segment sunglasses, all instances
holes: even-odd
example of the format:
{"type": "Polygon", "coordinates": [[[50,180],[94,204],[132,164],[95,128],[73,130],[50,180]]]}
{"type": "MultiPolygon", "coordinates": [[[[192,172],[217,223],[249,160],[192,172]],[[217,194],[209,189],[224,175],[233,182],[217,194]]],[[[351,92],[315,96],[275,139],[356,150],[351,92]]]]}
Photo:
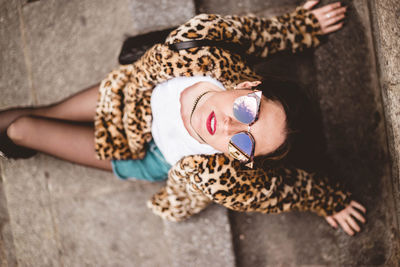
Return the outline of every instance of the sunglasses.
{"type": "Polygon", "coordinates": [[[233,106],[233,114],[236,119],[240,122],[248,125],[248,130],[233,135],[229,142],[228,147],[229,154],[234,158],[238,160],[243,163],[247,163],[245,165],[251,168],[253,167],[253,162],[255,146],[255,141],[250,131],[251,129],[251,125],[257,121],[259,113],[262,91],[255,91],[247,95],[241,96],[235,99],[233,106]]]}

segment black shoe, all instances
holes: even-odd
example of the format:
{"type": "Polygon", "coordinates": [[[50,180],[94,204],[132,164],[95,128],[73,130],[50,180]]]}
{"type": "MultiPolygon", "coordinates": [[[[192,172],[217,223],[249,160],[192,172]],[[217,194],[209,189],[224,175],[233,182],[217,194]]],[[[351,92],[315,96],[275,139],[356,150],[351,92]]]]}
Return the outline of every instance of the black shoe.
{"type": "Polygon", "coordinates": [[[33,156],[38,152],[36,151],[31,149],[16,145],[16,144],[12,142],[12,140],[8,137],[6,133],[4,132],[5,133],[0,133],[0,156],[7,158],[14,159],[25,158],[23,159],[29,158],[33,156]]]}

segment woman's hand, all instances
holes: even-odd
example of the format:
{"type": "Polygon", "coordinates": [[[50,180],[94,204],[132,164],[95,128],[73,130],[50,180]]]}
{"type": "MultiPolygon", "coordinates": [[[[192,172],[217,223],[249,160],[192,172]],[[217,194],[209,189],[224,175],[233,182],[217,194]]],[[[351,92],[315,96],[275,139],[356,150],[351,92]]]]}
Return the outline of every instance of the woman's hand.
{"type": "MultiPolygon", "coordinates": [[[[347,7],[342,7],[340,2],[336,2],[313,10],[311,12],[318,20],[320,25],[322,34],[327,34],[338,30],[343,27],[343,22],[341,22],[345,17],[347,7]]],[[[311,1],[307,1],[303,6],[304,9],[311,10],[317,3],[318,5],[319,0],[315,0],[311,1]]]]}
{"type": "Polygon", "coordinates": [[[338,227],[338,223],[347,234],[352,236],[356,233],[354,231],[358,232],[361,230],[354,218],[363,223],[367,222],[366,221],[363,215],[358,210],[362,211],[365,215],[366,208],[359,203],[355,201],[351,201],[349,205],[345,208],[339,212],[331,216],[324,217],[327,221],[332,227],[336,228],[338,227]]]}

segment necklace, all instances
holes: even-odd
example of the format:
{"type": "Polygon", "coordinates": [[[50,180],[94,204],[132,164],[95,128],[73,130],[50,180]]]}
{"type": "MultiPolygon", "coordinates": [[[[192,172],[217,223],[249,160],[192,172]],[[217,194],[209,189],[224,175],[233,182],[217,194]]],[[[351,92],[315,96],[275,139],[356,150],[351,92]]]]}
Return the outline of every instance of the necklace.
{"type": "Polygon", "coordinates": [[[192,118],[195,108],[196,108],[198,103],[203,96],[212,91],[207,91],[205,92],[204,92],[198,96],[195,100],[191,111],[190,120],[190,124],[195,132],[196,132],[197,135],[205,144],[206,142],[197,132],[192,125],[191,120],[192,122],[192,118]]]}

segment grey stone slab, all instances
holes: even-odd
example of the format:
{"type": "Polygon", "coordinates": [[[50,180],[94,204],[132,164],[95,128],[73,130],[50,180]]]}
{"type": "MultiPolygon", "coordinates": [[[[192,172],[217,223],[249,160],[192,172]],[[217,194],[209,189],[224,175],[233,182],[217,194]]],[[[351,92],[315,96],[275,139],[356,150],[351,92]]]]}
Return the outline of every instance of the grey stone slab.
{"type": "Polygon", "coordinates": [[[1,252],[0,262],[1,266],[3,266],[12,267],[17,266],[17,261],[15,253],[14,242],[12,234],[11,224],[8,222],[2,222],[1,229],[1,235],[0,246],[1,252]]]}
{"type": "Polygon", "coordinates": [[[232,228],[235,233],[234,238],[235,248],[238,266],[321,266],[334,265],[339,254],[339,248],[335,239],[337,234],[326,224],[324,219],[309,213],[304,213],[294,212],[286,214],[278,214],[236,213],[232,215],[232,228]]]}
{"type": "Polygon", "coordinates": [[[400,193],[399,195],[400,187],[400,84],[394,85],[387,83],[382,86],[384,103],[385,103],[386,126],[388,138],[389,147],[391,156],[392,170],[392,178],[393,196],[396,200],[398,224],[397,229],[400,229],[400,193]]]}
{"type": "Polygon", "coordinates": [[[364,204],[368,210],[367,218],[368,222],[358,239],[346,239],[339,235],[337,240],[340,247],[339,261],[341,265],[388,265],[392,263],[390,258],[398,243],[395,238],[395,217],[394,200],[391,194],[391,179],[389,158],[387,148],[383,109],[376,68],[369,14],[368,3],[364,1],[353,1],[344,3],[350,6],[345,28],[333,35],[329,36],[328,42],[316,50],[315,62],[317,70],[317,81],[324,126],[333,169],[330,175],[340,181],[345,182],[353,193],[353,198],[364,204]]]}
{"type": "Polygon", "coordinates": [[[381,72],[380,71],[381,78],[385,81],[391,81],[393,85],[400,83],[400,72],[399,74],[400,58],[399,42],[400,36],[400,24],[399,20],[400,8],[400,3],[396,0],[384,0],[382,1],[371,1],[372,12],[377,27],[376,27],[374,32],[377,48],[376,50],[381,72]]]}
{"type": "Polygon", "coordinates": [[[164,184],[139,181],[119,181],[111,173],[78,166],[40,154],[31,159],[7,162],[4,171],[5,182],[12,229],[15,237],[16,255],[19,264],[23,266],[148,266],[184,266],[189,261],[198,266],[205,266],[205,264],[219,264],[214,266],[234,266],[234,261],[229,224],[225,208],[214,206],[184,223],[165,223],[148,209],[144,203],[164,184]],[[36,244],[41,240],[41,244],[36,244]]]}
{"type": "Polygon", "coordinates": [[[124,182],[116,178],[112,172],[109,172],[86,167],[71,163],[51,157],[41,155],[35,163],[39,171],[38,175],[47,179],[50,192],[53,200],[55,201],[82,196],[91,196],[93,197],[114,191],[123,190],[129,185],[129,182],[124,182]]]}
{"type": "Polygon", "coordinates": [[[124,40],[127,36],[161,28],[166,28],[180,24],[194,15],[194,10],[192,1],[168,2],[122,0],[116,1],[97,1],[93,0],[87,1],[62,1],[53,0],[49,1],[40,1],[27,4],[23,7],[23,18],[32,69],[32,77],[39,104],[47,104],[61,99],[84,88],[101,81],[111,70],[117,66],[117,58],[124,40]]]}
{"type": "Polygon", "coordinates": [[[96,196],[84,195],[58,201],[54,204],[57,215],[55,221],[58,231],[62,250],[61,255],[63,266],[171,266],[171,258],[164,234],[164,227],[162,221],[148,210],[145,204],[149,193],[140,184],[130,183],[124,190],[103,193],[96,196]]]}
{"type": "Polygon", "coordinates": [[[120,181],[113,177],[112,173],[105,172],[79,166],[65,162],[43,155],[39,155],[29,160],[8,161],[4,168],[5,189],[18,264],[22,266],[87,266],[158,266],[169,261],[163,236],[163,225],[161,219],[151,213],[144,203],[158,190],[161,184],[157,184],[139,181],[127,182],[120,181]]]}
{"type": "Polygon", "coordinates": [[[52,0],[50,1],[39,1],[26,4],[22,9],[24,29],[26,33],[27,47],[32,68],[32,77],[35,91],[39,104],[48,104],[62,99],[71,94],[98,82],[106,76],[108,72],[117,66],[117,57],[125,35],[138,33],[133,26],[132,18],[128,10],[130,0],[108,1],[60,1],[52,0]]]}
{"type": "Polygon", "coordinates": [[[212,205],[200,213],[183,222],[176,223],[170,222],[165,222],[165,233],[166,241],[170,248],[170,253],[173,260],[173,266],[179,267],[184,266],[198,267],[207,266],[227,266],[235,266],[235,258],[232,245],[230,225],[227,214],[227,210],[223,206],[212,205]]]}
{"type": "Polygon", "coordinates": [[[269,1],[259,0],[242,0],[238,1],[220,0],[196,0],[196,9],[198,13],[214,13],[223,15],[236,14],[257,13],[261,10],[270,14],[281,14],[281,12],[276,13],[273,11],[280,11],[284,10],[284,12],[290,11],[290,7],[295,7],[303,2],[302,1],[292,0],[269,1]]]}
{"type": "Polygon", "coordinates": [[[33,104],[33,100],[31,94],[31,88],[29,70],[26,65],[24,47],[25,49],[24,42],[20,26],[18,1],[12,0],[14,1],[2,1],[0,4],[0,36],[2,36],[0,43],[0,90],[1,94],[0,103],[0,109],[15,105],[21,105],[21,106],[33,104]]]}
{"type": "Polygon", "coordinates": [[[398,87],[399,81],[399,55],[400,51],[398,45],[400,31],[398,18],[400,10],[400,6],[398,1],[374,1],[370,3],[372,17],[373,21],[372,25],[374,36],[376,55],[385,112],[389,147],[392,161],[392,173],[393,195],[397,203],[397,229],[400,229],[400,196],[399,192],[400,188],[400,148],[398,131],[399,127],[398,123],[400,119],[398,116],[400,109],[398,105],[399,101],[399,91],[398,87]]]}
{"type": "MultiPolygon", "coordinates": [[[[59,245],[57,241],[57,232],[53,220],[53,216],[50,201],[50,196],[46,179],[40,175],[40,171],[35,164],[37,159],[32,159],[21,161],[11,161],[4,164],[3,177],[12,232],[14,239],[15,253],[17,260],[19,266],[59,266],[59,245]]],[[[6,249],[14,249],[10,247],[6,249]]]]}
{"type": "Polygon", "coordinates": [[[16,255],[19,264],[23,266],[160,266],[184,266],[189,261],[198,266],[205,266],[205,264],[219,264],[214,266],[234,266],[234,261],[229,224],[224,208],[214,206],[184,223],[165,223],[158,217],[152,214],[145,204],[152,194],[158,191],[162,183],[151,183],[139,181],[126,182],[117,180],[111,173],[78,166],[43,155],[39,155],[32,159],[7,162],[4,172],[7,198],[9,205],[12,229],[15,237],[16,255]]]}
{"type": "MultiPolygon", "coordinates": [[[[12,235],[9,216],[8,211],[7,202],[4,189],[3,180],[1,178],[0,185],[0,266],[16,266],[16,261],[14,244],[14,240],[12,235]]],[[[2,168],[2,162],[0,162],[0,171],[2,168]]]]}
{"type": "Polygon", "coordinates": [[[135,28],[142,33],[145,32],[164,29],[179,25],[184,23],[195,15],[195,8],[194,1],[181,0],[167,1],[163,0],[143,1],[135,0],[130,3],[129,7],[134,21],[133,24],[135,28]]]}

